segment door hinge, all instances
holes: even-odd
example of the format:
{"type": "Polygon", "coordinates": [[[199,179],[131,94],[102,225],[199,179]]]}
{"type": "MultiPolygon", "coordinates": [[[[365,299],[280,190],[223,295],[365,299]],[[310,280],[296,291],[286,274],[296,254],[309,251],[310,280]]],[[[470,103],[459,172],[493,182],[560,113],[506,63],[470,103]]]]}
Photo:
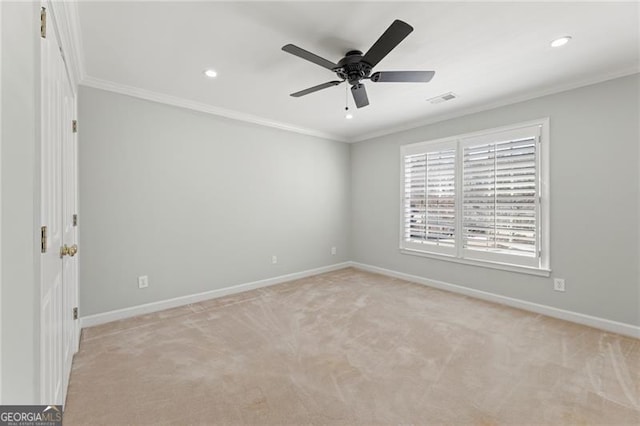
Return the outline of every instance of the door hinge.
{"type": "Polygon", "coordinates": [[[74,308],[73,309],[73,319],[76,320],[78,319],[78,308],[76,307],[74,308]]]}
{"type": "Polygon", "coordinates": [[[47,20],[46,9],[45,7],[41,7],[41,16],[40,14],[41,20],[41,29],[40,27],[41,33],[41,38],[46,38],[46,32],[47,30],[46,26],[47,22],[45,21],[47,20]]]}
{"type": "Polygon", "coordinates": [[[46,253],[47,249],[47,226],[42,226],[41,229],[41,253],[46,253]]]}
{"type": "Polygon", "coordinates": [[[72,219],[73,221],[73,226],[76,227],[78,226],[78,214],[74,214],[72,219]]]}
{"type": "Polygon", "coordinates": [[[72,123],[72,129],[73,133],[77,133],[78,129],[77,122],[77,120],[73,120],[72,123]]]}

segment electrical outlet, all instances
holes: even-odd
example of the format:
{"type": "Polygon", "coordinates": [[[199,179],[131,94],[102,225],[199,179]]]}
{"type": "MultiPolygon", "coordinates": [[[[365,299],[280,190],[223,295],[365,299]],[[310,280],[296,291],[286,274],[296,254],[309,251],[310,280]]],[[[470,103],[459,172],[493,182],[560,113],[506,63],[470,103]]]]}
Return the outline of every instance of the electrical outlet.
{"type": "Polygon", "coordinates": [[[276,255],[272,255],[272,264],[277,264],[278,260],[276,255]]]}
{"type": "Polygon", "coordinates": [[[138,279],[138,286],[140,289],[145,288],[147,288],[149,285],[148,276],[139,276],[138,279]]]}
{"type": "Polygon", "coordinates": [[[565,280],[563,279],[558,278],[554,278],[554,290],[557,291],[561,292],[565,292],[565,280]]]}
{"type": "Polygon", "coordinates": [[[331,247],[331,255],[335,255],[337,254],[337,250],[336,247],[331,247]]]}

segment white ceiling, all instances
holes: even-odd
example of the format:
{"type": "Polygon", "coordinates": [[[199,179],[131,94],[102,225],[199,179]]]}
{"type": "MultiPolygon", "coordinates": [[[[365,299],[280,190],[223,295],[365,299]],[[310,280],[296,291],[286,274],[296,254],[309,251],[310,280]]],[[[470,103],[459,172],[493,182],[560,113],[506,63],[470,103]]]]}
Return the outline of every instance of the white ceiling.
{"type": "Polygon", "coordinates": [[[356,140],[466,112],[637,72],[639,68],[639,3],[546,3],[322,2],[124,2],[80,2],[79,14],[87,85],[103,80],[115,86],[128,86],[211,106],[230,115],[245,115],[331,135],[340,140],[356,140]],[[350,96],[349,104],[356,118],[344,120],[345,84],[299,98],[291,98],[289,93],[335,79],[334,73],[280,50],[289,42],[336,62],[350,49],[366,51],[395,19],[404,20],[416,29],[392,52],[374,70],[436,70],[435,78],[428,84],[366,83],[371,105],[357,111],[350,96]],[[452,90],[459,98],[436,106],[425,100],[452,90]],[[562,35],[572,35],[572,42],[561,48],[550,48],[550,41],[562,35]],[[207,79],[201,72],[210,67],[218,71],[217,79],[207,79]]]}

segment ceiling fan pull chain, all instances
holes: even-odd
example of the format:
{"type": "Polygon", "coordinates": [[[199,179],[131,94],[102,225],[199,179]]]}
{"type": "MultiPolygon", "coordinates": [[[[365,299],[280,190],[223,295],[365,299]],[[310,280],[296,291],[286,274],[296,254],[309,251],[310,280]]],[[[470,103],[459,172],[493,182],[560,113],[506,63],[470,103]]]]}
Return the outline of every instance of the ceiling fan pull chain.
{"type": "Polygon", "coordinates": [[[348,106],[348,84],[345,84],[345,111],[348,111],[349,107],[348,106]]]}

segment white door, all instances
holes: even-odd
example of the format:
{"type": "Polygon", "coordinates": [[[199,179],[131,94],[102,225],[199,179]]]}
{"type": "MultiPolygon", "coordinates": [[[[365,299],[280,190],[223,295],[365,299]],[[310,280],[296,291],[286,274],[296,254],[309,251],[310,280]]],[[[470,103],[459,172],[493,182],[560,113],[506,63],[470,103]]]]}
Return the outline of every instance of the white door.
{"type": "Polygon", "coordinates": [[[73,316],[73,310],[77,305],[77,290],[76,229],[73,218],[76,211],[77,176],[76,171],[76,140],[72,125],[75,115],[75,100],[59,45],[52,14],[47,13],[47,26],[46,37],[41,38],[41,204],[41,221],[43,236],[41,267],[41,375],[41,404],[64,404],[72,357],[77,348],[78,328],[73,316]]]}
{"type": "Polygon", "coordinates": [[[77,259],[76,254],[78,250],[77,241],[77,161],[77,139],[73,130],[76,113],[75,98],[68,79],[65,79],[63,94],[63,123],[66,123],[66,129],[63,133],[62,143],[62,247],[68,247],[67,254],[62,257],[62,305],[63,363],[62,379],[63,389],[63,403],[66,396],[66,390],[70,374],[73,355],[77,350],[79,331],[78,322],[74,317],[74,311],[77,306],[77,288],[78,278],[77,259]]]}
{"type": "Polygon", "coordinates": [[[64,64],[59,51],[55,31],[48,30],[48,38],[41,38],[41,94],[42,98],[41,153],[41,220],[44,243],[42,248],[41,273],[41,400],[42,404],[60,404],[63,392],[62,379],[62,263],[60,253],[63,239],[62,222],[62,137],[64,132],[62,118],[62,97],[64,70],[64,64]]]}

